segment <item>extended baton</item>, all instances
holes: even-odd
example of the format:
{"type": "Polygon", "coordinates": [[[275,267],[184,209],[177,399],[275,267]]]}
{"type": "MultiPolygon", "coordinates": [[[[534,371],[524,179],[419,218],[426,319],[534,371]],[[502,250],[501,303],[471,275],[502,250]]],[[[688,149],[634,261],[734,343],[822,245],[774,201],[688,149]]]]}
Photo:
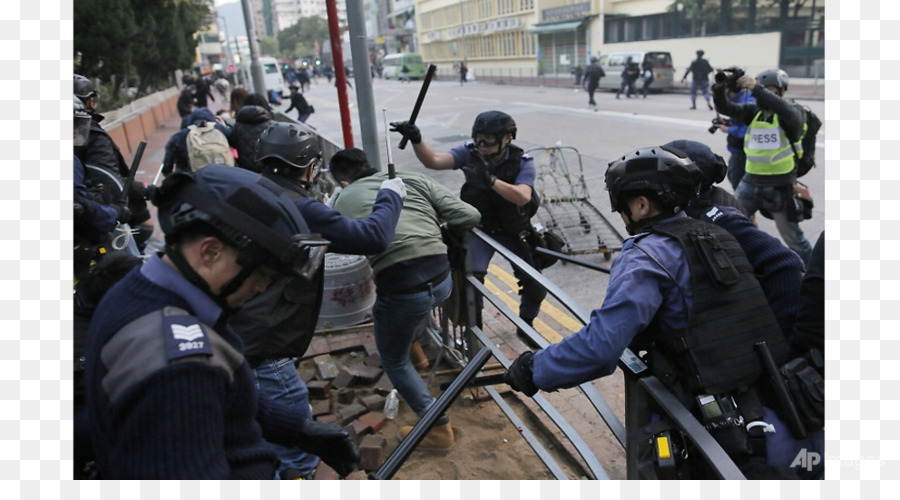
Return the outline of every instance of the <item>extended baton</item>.
{"type": "Polygon", "coordinates": [[[123,204],[127,205],[135,176],[140,164],[146,145],[146,141],[142,140],[137,147],[128,176],[125,181],[122,200],[123,204]]]}
{"type": "MultiPolygon", "coordinates": [[[[436,67],[434,64],[430,64],[425,76],[416,102],[408,122],[410,125],[414,125],[431,81],[436,71],[436,67]]],[[[405,149],[408,140],[406,136],[404,136],[398,146],[401,150],[405,149]]]]}
{"type": "Polygon", "coordinates": [[[388,175],[389,179],[394,179],[396,174],[392,156],[392,149],[389,136],[389,130],[386,112],[386,109],[383,109],[383,116],[385,127],[385,140],[387,152],[388,162],[388,175]]]}

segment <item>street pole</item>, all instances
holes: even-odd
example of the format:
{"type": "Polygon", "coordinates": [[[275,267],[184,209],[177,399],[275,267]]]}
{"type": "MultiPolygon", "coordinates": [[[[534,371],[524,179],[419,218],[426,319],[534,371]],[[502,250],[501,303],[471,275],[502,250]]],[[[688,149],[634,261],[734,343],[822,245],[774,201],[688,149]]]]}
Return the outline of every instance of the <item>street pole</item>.
{"type": "Polygon", "coordinates": [[[231,34],[228,26],[227,19],[222,16],[218,16],[218,19],[222,20],[224,24],[225,30],[225,50],[228,61],[223,70],[223,72],[227,72],[227,68],[233,63],[233,58],[231,48],[227,37],[231,34]]]}
{"type": "Polygon", "coordinates": [[[347,83],[346,74],[343,62],[342,41],[338,21],[336,6],[336,0],[325,0],[328,20],[330,40],[337,87],[339,108],[341,119],[344,143],[344,148],[354,147],[350,114],[346,89],[347,83]]]}
{"type": "Polygon", "coordinates": [[[268,99],[268,93],[265,85],[263,68],[259,60],[259,47],[256,33],[253,13],[251,5],[251,0],[241,0],[248,39],[250,52],[251,62],[250,66],[253,83],[254,92],[260,94],[268,99]]]}
{"type": "Polygon", "coordinates": [[[380,170],[380,155],[378,141],[377,121],[367,46],[367,37],[362,0],[346,0],[350,39],[350,43],[354,72],[355,86],[363,148],[372,167],[380,170]]]}

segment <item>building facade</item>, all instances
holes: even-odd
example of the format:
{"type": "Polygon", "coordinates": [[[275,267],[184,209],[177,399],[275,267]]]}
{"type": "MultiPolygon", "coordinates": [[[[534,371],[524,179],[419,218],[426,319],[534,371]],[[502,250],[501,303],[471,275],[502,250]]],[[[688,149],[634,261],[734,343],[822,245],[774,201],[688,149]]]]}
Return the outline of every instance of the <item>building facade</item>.
{"type": "Polygon", "coordinates": [[[751,74],[771,67],[782,67],[794,78],[824,77],[824,0],[418,0],[415,7],[420,50],[425,60],[443,66],[465,59],[474,71],[514,70],[546,74],[567,74],[576,66],[584,66],[592,56],[619,51],[660,50],[671,51],[678,79],[694,58],[697,50],[702,49],[714,67],[742,66],[751,74]]]}

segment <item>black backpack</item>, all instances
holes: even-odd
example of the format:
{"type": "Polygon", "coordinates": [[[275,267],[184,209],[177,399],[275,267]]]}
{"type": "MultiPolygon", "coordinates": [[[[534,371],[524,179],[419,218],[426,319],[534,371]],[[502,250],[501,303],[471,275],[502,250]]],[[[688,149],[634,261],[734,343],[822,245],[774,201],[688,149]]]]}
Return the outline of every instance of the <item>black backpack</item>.
{"type": "Polygon", "coordinates": [[[821,120],[808,107],[798,104],[794,104],[804,113],[805,119],[805,130],[802,135],[800,141],[803,151],[802,157],[799,154],[792,141],[791,146],[794,152],[797,175],[801,177],[807,174],[815,165],[816,136],[822,125],[821,120]]]}

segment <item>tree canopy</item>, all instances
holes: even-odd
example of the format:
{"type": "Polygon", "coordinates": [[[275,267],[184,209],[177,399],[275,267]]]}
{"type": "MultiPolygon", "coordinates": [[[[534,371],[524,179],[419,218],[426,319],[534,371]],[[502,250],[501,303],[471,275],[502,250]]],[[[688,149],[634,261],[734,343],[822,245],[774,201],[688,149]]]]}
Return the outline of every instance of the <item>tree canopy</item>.
{"type": "Polygon", "coordinates": [[[196,42],[193,35],[204,26],[206,17],[212,11],[212,0],[77,0],[74,4],[74,50],[81,53],[81,64],[75,71],[90,78],[97,77],[104,81],[123,81],[132,77],[137,78],[139,94],[164,83],[171,77],[173,71],[190,67],[194,62],[196,42]]]}
{"type": "Polygon", "coordinates": [[[314,53],[315,42],[322,42],[329,39],[328,25],[326,20],[318,16],[300,17],[297,23],[279,32],[277,36],[279,50],[282,56],[293,59],[314,53]]]}

